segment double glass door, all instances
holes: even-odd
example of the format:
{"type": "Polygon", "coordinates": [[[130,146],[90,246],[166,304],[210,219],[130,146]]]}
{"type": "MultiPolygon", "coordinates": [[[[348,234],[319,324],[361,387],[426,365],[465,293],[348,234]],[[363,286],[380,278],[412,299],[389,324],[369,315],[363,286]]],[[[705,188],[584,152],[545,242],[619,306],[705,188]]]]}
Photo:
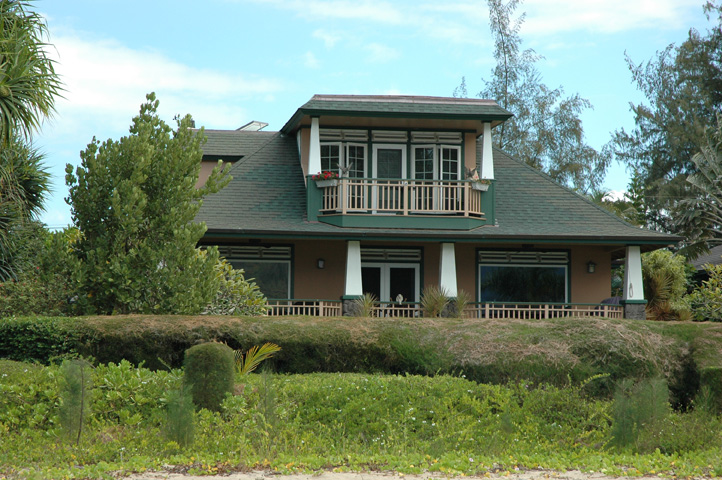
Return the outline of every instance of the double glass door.
{"type": "Polygon", "coordinates": [[[396,302],[400,299],[404,302],[419,302],[419,268],[418,264],[372,263],[362,263],[362,287],[364,293],[371,293],[382,302],[396,302]]]}

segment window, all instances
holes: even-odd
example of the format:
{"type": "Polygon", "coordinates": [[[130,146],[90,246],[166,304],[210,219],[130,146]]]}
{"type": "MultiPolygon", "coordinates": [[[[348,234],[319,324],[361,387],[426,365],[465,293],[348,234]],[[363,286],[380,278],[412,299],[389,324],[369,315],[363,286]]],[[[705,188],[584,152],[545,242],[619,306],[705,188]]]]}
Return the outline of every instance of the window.
{"type": "Polygon", "coordinates": [[[559,251],[541,252],[499,251],[479,251],[478,258],[478,301],[483,302],[495,301],[500,302],[561,303],[566,303],[568,296],[568,253],[559,251]]]}
{"type": "Polygon", "coordinates": [[[342,143],[321,143],[321,170],[335,172],[345,177],[360,178],[364,178],[366,170],[366,146],[362,144],[342,143]]]}
{"type": "Polygon", "coordinates": [[[421,250],[414,248],[409,249],[377,248],[361,248],[362,270],[362,286],[364,293],[370,293],[383,302],[395,302],[399,298],[406,302],[415,302],[419,301],[421,250]]]}
{"type": "Polygon", "coordinates": [[[291,298],[291,247],[283,246],[220,246],[219,251],[221,256],[227,259],[235,269],[244,269],[244,275],[247,280],[252,279],[258,285],[261,292],[269,299],[286,299],[291,298]]]}
{"type": "Polygon", "coordinates": [[[413,175],[416,180],[458,180],[462,178],[461,173],[461,148],[457,146],[441,145],[415,145],[413,148],[413,175]]]}

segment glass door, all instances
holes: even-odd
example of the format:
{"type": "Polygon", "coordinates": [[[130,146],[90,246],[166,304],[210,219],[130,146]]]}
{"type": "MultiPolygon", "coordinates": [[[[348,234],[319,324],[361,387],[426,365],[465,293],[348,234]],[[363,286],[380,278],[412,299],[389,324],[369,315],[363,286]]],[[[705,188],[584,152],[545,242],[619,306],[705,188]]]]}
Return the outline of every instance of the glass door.
{"type": "Polygon", "coordinates": [[[400,179],[406,179],[406,145],[378,144],[373,146],[373,177],[376,185],[372,189],[372,200],[374,211],[395,212],[403,209],[403,191],[400,179]]]}
{"type": "Polygon", "coordinates": [[[363,263],[362,266],[362,288],[364,293],[372,293],[379,301],[386,302],[397,302],[400,297],[402,302],[417,302],[419,299],[419,264],[413,264],[363,263]]]}

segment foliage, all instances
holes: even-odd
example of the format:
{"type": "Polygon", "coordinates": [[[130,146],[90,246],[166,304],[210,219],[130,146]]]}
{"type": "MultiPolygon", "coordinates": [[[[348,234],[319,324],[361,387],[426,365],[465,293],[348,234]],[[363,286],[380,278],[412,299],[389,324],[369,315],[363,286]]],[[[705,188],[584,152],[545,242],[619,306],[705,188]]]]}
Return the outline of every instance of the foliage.
{"type": "Polygon", "coordinates": [[[714,265],[709,264],[704,266],[710,278],[700,286],[695,289],[687,298],[688,305],[692,312],[694,321],[709,321],[722,322],[722,264],[714,265]]]}
{"type": "Polygon", "coordinates": [[[81,154],[81,164],[74,172],[71,164],[66,167],[66,181],[70,190],[69,199],[74,222],[83,234],[76,247],[79,264],[74,276],[82,293],[79,297],[79,306],[89,313],[171,313],[196,314],[209,304],[218,290],[219,280],[215,270],[218,254],[216,249],[200,250],[195,246],[206,230],[205,225],[192,222],[205,195],[219,190],[229,181],[229,177],[216,168],[203,187],[196,189],[202,154],[201,146],[205,140],[202,128],[197,134],[192,129],[192,120],[188,115],[178,121],[176,130],[172,130],[157,114],[158,102],[153,94],[149,94],[130,128],[130,135],[117,141],[109,140],[102,143],[94,139],[81,154]]]}
{"type": "MultiPolygon", "coordinates": [[[[697,196],[697,192],[691,192],[685,179],[697,169],[691,159],[705,142],[705,129],[715,123],[716,115],[722,112],[722,79],[719,60],[722,50],[722,33],[717,25],[704,34],[690,28],[688,38],[678,46],[670,45],[646,63],[635,64],[627,55],[627,62],[637,87],[646,98],[646,102],[631,106],[636,120],[634,129],[628,132],[622,129],[615,132],[610,145],[617,159],[639,175],[645,190],[645,225],[673,232],[680,232],[675,222],[675,206],[681,199],[697,196]]],[[[708,1],[705,7],[706,15],[722,16],[722,8],[708,1]]]]}
{"type": "Polygon", "coordinates": [[[651,428],[665,417],[669,412],[668,392],[666,384],[662,378],[645,380],[635,385],[630,379],[620,382],[614,397],[612,436],[612,444],[617,447],[626,447],[634,444],[642,432],[651,428]]]}
{"type": "Polygon", "coordinates": [[[89,363],[82,359],[64,360],[62,367],[61,401],[59,412],[60,421],[66,437],[77,445],[80,443],[81,435],[85,424],[90,415],[92,380],[89,363]]]}
{"type": "Polygon", "coordinates": [[[256,284],[250,279],[245,279],[243,270],[236,270],[226,259],[219,259],[216,264],[215,269],[216,278],[220,286],[215,296],[209,305],[204,309],[203,314],[214,315],[263,315],[266,311],[267,300],[256,284]]]}
{"type": "Polygon", "coordinates": [[[369,318],[374,316],[376,309],[377,303],[377,299],[375,295],[367,292],[362,296],[357,298],[353,300],[352,308],[354,316],[358,317],[369,318]]]}
{"type": "MultiPolygon", "coordinates": [[[[598,471],[611,476],[633,475],[699,477],[720,475],[716,467],[722,441],[718,419],[711,418],[707,425],[691,414],[666,416],[677,425],[669,434],[660,429],[657,445],[676,448],[675,453],[635,453],[634,447],[613,451],[602,447],[612,436],[609,422],[613,403],[587,398],[582,383],[558,387],[522,383],[499,386],[484,385],[456,377],[391,376],[374,374],[249,375],[243,395],[227,397],[218,413],[204,410],[196,414],[196,436],[192,450],[182,452],[163,436],[165,404],[157,398],[143,411],[132,410],[133,395],[115,388],[95,389],[95,405],[109,405],[111,397],[117,410],[136,412],[131,415],[113,416],[96,412],[79,447],[59,445],[53,424],[6,429],[8,417],[16,419],[18,425],[31,425],[29,401],[41,403],[36,408],[52,409],[56,396],[40,399],[31,392],[45,389],[43,379],[58,375],[58,366],[43,368],[23,364],[10,368],[10,376],[0,379],[0,387],[16,384],[18,394],[1,398],[10,408],[0,411],[0,431],[4,432],[0,452],[0,475],[12,478],[93,478],[128,475],[148,469],[186,471],[193,475],[226,474],[264,468],[284,474],[326,470],[347,471],[390,470],[436,476],[505,475],[529,469],[598,471]],[[273,405],[262,398],[271,391],[273,405]],[[705,438],[706,445],[692,437],[705,438]],[[32,369],[23,375],[22,367],[32,369]]],[[[93,373],[97,385],[112,371],[131,382],[139,376],[147,385],[139,383],[138,395],[149,396],[157,390],[177,388],[174,378],[179,372],[151,372],[108,365],[108,370],[93,373]]]]}
{"type": "Polygon", "coordinates": [[[59,356],[76,353],[78,337],[78,332],[71,328],[72,320],[60,318],[28,317],[5,317],[0,320],[0,358],[21,361],[33,361],[46,363],[59,356]]]}
{"type": "Polygon", "coordinates": [[[281,349],[278,345],[271,343],[266,343],[259,347],[255,346],[251,347],[244,355],[242,350],[235,350],[234,356],[236,369],[240,376],[246,375],[252,372],[264,361],[268,359],[281,350],[281,349]]]}
{"type": "MultiPolygon", "coordinates": [[[[562,86],[554,90],[543,84],[535,63],[542,58],[530,49],[522,50],[522,42],[519,33],[526,14],[520,15],[515,21],[512,17],[520,0],[488,0],[491,33],[494,38],[496,65],[479,96],[497,101],[500,106],[511,112],[515,116],[493,129],[494,143],[501,149],[549,175],[555,180],[582,192],[587,192],[600,186],[610,159],[606,153],[598,152],[586,143],[580,115],[592,105],[577,94],[565,98],[562,86]]],[[[465,79],[454,94],[464,96],[466,91],[465,79]]]]}
{"type": "Polygon", "coordinates": [[[696,256],[713,246],[722,245],[722,114],[718,114],[716,128],[710,130],[706,143],[700,146],[701,150],[692,157],[695,172],[687,177],[687,181],[692,187],[691,192],[692,196],[684,199],[677,204],[675,211],[675,228],[686,237],[686,250],[690,256],[696,256]]]}
{"type": "Polygon", "coordinates": [[[450,303],[450,299],[446,290],[441,287],[434,285],[429,285],[423,289],[420,301],[423,313],[425,317],[440,317],[450,303]]]}
{"type": "Polygon", "coordinates": [[[466,316],[465,311],[473,299],[472,295],[464,290],[460,289],[457,292],[457,296],[453,300],[454,310],[456,318],[463,318],[466,316]]]}
{"type": "Polygon", "coordinates": [[[14,141],[0,148],[0,282],[16,279],[18,271],[21,267],[18,257],[24,247],[18,236],[28,222],[43,210],[43,203],[48,189],[49,175],[42,163],[42,157],[37,150],[29,146],[14,141]]]}
{"type": "Polygon", "coordinates": [[[16,281],[8,281],[0,284],[0,317],[40,314],[45,315],[68,315],[74,312],[71,300],[76,294],[72,280],[72,266],[75,260],[71,255],[72,245],[78,233],[75,229],[70,228],[60,232],[49,232],[37,222],[26,222],[17,231],[16,239],[19,246],[15,254],[15,263],[18,271],[16,281]]]}
{"type": "Polygon", "coordinates": [[[194,416],[195,410],[192,397],[189,391],[182,389],[172,390],[167,395],[166,419],[165,434],[167,439],[176,443],[183,448],[190,446],[193,442],[195,433],[195,420],[194,416]]]}
{"type": "Polygon", "coordinates": [[[31,11],[29,2],[22,0],[0,0],[0,146],[7,147],[13,139],[22,137],[29,139],[33,130],[39,129],[43,119],[53,114],[55,109],[55,99],[62,91],[62,84],[54,69],[55,63],[47,54],[46,50],[49,46],[45,41],[48,32],[46,22],[40,14],[31,11]]]}
{"type": "Polygon", "coordinates": [[[648,301],[647,312],[649,319],[666,320],[679,320],[685,309],[682,299],[686,292],[687,284],[686,258],[663,249],[642,254],[642,272],[645,297],[648,301]]]}
{"type": "Polygon", "coordinates": [[[219,411],[225,396],[233,391],[234,379],[234,351],[225,344],[213,342],[207,342],[192,347],[186,351],[184,366],[184,376],[183,381],[184,387],[188,389],[197,408],[204,408],[214,411],[219,411]]]}

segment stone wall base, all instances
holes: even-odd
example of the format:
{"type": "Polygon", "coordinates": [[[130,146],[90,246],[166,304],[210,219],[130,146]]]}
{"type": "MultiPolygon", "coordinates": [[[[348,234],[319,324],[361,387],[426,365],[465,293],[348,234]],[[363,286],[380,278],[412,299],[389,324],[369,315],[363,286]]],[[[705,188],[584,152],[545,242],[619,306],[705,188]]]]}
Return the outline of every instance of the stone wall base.
{"type": "Polygon", "coordinates": [[[629,302],[622,299],[621,303],[624,309],[624,318],[628,319],[639,320],[646,320],[646,301],[635,301],[629,302]]]}

